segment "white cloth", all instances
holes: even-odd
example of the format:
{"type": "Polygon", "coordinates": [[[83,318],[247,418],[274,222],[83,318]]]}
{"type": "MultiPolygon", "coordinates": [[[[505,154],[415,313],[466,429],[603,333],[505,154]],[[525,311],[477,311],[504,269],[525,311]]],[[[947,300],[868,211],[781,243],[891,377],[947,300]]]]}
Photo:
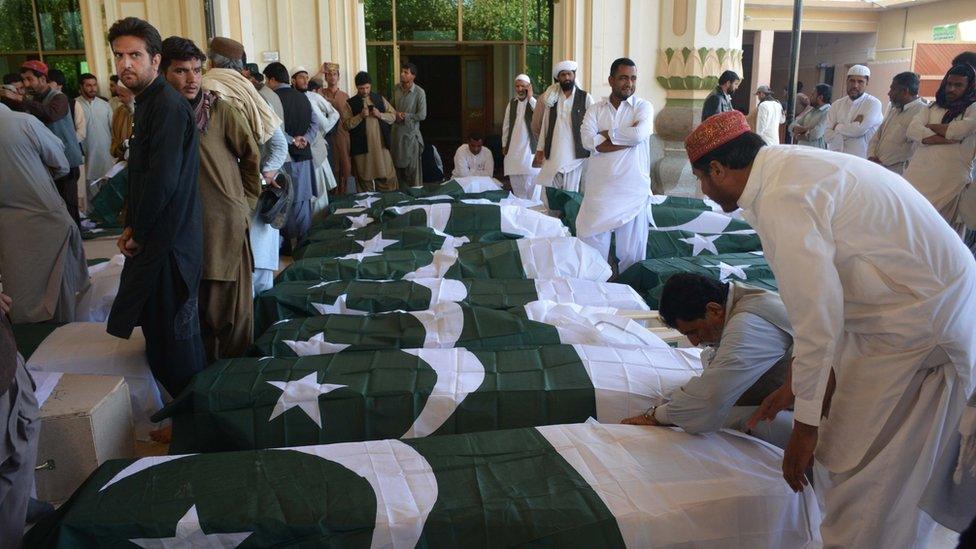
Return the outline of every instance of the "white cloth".
{"type": "Polygon", "coordinates": [[[96,97],[90,102],[80,95],[76,100],[76,111],[84,113],[85,127],[82,143],[85,156],[85,179],[88,184],[104,176],[113,165],[115,161],[110,152],[111,144],[111,121],[112,113],[106,100],[96,97]]]}
{"type": "Polygon", "coordinates": [[[847,76],[864,76],[869,78],[871,74],[870,69],[866,66],[857,64],[850,67],[847,73],[847,76]]]}
{"type": "MultiPolygon", "coordinates": [[[[553,131],[550,154],[546,160],[535,182],[539,185],[561,188],[554,179],[559,174],[565,174],[573,171],[582,166],[587,158],[576,158],[576,154],[572,126],[572,109],[578,88],[574,87],[568,97],[560,90],[555,92],[557,118],[553,131]]],[[[541,130],[537,145],[537,151],[544,151],[549,124],[550,109],[543,105],[544,111],[541,130]]],[[[587,109],[595,103],[592,94],[587,94],[586,101],[587,109]]]]}
{"type": "Polygon", "coordinates": [[[494,170],[494,161],[492,151],[483,145],[477,156],[471,152],[468,144],[462,144],[457,150],[454,157],[454,168],[452,176],[454,178],[474,176],[487,177],[492,177],[494,170]]]}
{"type": "Polygon", "coordinates": [[[555,64],[552,69],[552,76],[555,80],[557,78],[559,73],[564,71],[568,71],[575,72],[578,70],[578,65],[575,61],[571,60],[565,60],[555,64]]]}
{"type": "Polygon", "coordinates": [[[465,193],[479,193],[489,191],[502,190],[502,184],[497,180],[492,177],[478,176],[467,176],[453,179],[460,185],[465,193]]]}
{"type": "Polygon", "coordinates": [[[784,122],[782,105],[777,100],[766,100],[760,102],[757,106],[756,133],[762,137],[767,145],[776,145],[780,144],[779,135],[779,125],[784,122]]]}
{"type": "Polygon", "coordinates": [[[870,140],[866,156],[868,158],[877,157],[881,164],[893,172],[901,174],[912,157],[917,143],[907,135],[908,128],[912,121],[919,111],[926,109],[927,104],[923,98],[917,99],[901,107],[890,105],[878,130],[870,140]]]}
{"type": "Polygon", "coordinates": [[[622,273],[635,263],[642,261],[646,258],[646,251],[648,236],[647,208],[642,208],[631,220],[611,230],[580,238],[583,242],[597,250],[609,263],[611,236],[615,236],[615,242],[614,251],[618,261],[618,272],[622,273]]]}
{"type": "MultiPolygon", "coordinates": [[[[613,106],[609,99],[602,100],[588,109],[584,118],[581,130],[581,140],[583,145],[591,154],[586,170],[587,189],[576,222],[578,236],[582,238],[596,235],[619,228],[630,222],[644,210],[651,194],[649,173],[650,163],[647,143],[652,131],[653,117],[653,107],[650,102],[632,95],[617,107],[613,106]],[[599,134],[605,130],[611,143],[628,148],[617,151],[601,153],[596,149],[608,139],[599,134]]],[[[640,253],[637,261],[643,259],[644,254],[640,253]]],[[[646,243],[647,234],[642,236],[646,243]]]]}
{"type": "Polygon", "coordinates": [[[931,145],[921,144],[922,140],[936,134],[924,126],[928,124],[941,124],[945,109],[935,104],[920,110],[910,124],[908,130],[908,137],[919,144],[903,176],[943,215],[950,224],[955,223],[959,197],[966,185],[971,183],[976,151],[976,104],[971,105],[962,117],[958,117],[949,123],[946,133],[946,138],[959,142],[951,144],[931,145]]]}
{"type": "Polygon", "coordinates": [[[511,142],[508,141],[511,103],[507,105],[503,119],[502,132],[502,146],[508,150],[504,158],[504,174],[508,176],[517,175],[528,175],[530,180],[541,170],[532,166],[535,151],[532,150],[529,130],[524,122],[526,106],[530,105],[533,109],[537,108],[537,102],[535,97],[529,97],[524,100],[517,101],[517,109],[515,115],[515,126],[511,130],[511,142]]]}
{"type": "Polygon", "coordinates": [[[534,183],[534,175],[523,174],[525,175],[509,175],[512,192],[517,198],[535,201],[541,201],[541,192],[542,188],[534,183]]]}
{"type": "MultiPolygon", "coordinates": [[[[936,400],[957,391],[964,396],[973,392],[973,367],[976,362],[976,336],[968,319],[976,308],[976,262],[968,249],[925,199],[903,179],[878,165],[846,155],[806,148],[779,146],[760,150],[738,205],[763,241],[765,255],[775,274],[796,335],[792,370],[796,421],[820,426],[817,458],[833,475],[849,475],[844,506],[827,494],[827,509],[860,525],[856,530],[838,523],[837,531],[857,532],[862,540],[889,540],[887,546],[910,547],[912,539],[894,540],[885,529],[900,521],[915,524],[923,484],[900,485],[911,480],[898,475],[952,435],[946,431],[911,431],[912,426],[958,423],[958,413],[912,393],[919,390],[918,375],[928,371],[933,377],[924,383],[936,400]],[[835,371],[837,382],[828,419],[821,421],[820,412],[830,370],[835,371]],[[913,515],[890,516],[887,523],[856,518],[873,512],[882,515],[902,501],[913,515]],[[922,454],[912,446],[925,437],[922,454]],[[859,470],[876,472],[857,476],[859,470]]],[[[860,545],[849,538],[844,546],[860,545]]],[[[932,461],[920,465],[933,469],[932,461]]]]}
{"type": "Polygon", "coordinates": [[[96,264],[88,267],[90,285],[87,291],[81,295],[76,316],[76,320],[80,322],[106,322],[119,289],[120,279],[125,260],[124,255],[117,254],[108,261],[96,264]]]}
{"type": "Polygon", "coordinates": [[[518,81],[522,81],[526,83],[531,84],[531,80],[529,76],[525,74],[520,74],[515,77],[515,81],[518,82],[518,81]]]}
{"type": "Polygon", "coordinates": [[[867,145],[883,119],[881,102],[873,96],[864,92],[857,100],[852,100],[846,95],[834,101],[827,114],[827,122],[824,134],[828,149],[832,151],[845,152],[863,158],[867,158],[867,145]],[[854,121],[859,115],[863,119],[859,122],[854,121]]]}

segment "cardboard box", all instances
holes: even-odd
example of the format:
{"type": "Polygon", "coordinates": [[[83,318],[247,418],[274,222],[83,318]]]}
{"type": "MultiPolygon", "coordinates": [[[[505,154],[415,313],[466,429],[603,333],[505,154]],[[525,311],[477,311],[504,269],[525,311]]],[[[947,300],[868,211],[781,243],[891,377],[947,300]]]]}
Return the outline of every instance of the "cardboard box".
{"type": "Polygon", "coordinates": [[[128,388],[123,377],[64,374],[40,411],[41,427],[38,445],[37,464],[41,465],[50,460],[54,460],[54,470],[37,470],[36,477],[37,498],[57,504],[66,500],[97,467],[107,460],[134,457],[134,438],[131,406],[128,388]]]}

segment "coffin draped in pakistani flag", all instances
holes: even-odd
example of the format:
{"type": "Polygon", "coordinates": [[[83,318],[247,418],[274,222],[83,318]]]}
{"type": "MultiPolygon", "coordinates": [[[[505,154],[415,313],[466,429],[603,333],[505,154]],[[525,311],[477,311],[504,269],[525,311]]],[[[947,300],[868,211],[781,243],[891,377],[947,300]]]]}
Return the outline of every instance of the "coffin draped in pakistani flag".
{"type": "Polygon", "coordinates": [[[416,278],[418,279],[377,281],[363,280],[350,280],[321,283],[304,281],[281,282],[256,297],[254,308],[255,334],[261,334],[276,322],[286,319],[337,313],[348,314],[360,314],[395,311],[423,311],[443,302],[454,302],[495,309],[508,309],[540,300],[587,306],[607,306],[619,309],[645,311],[650,309],[632,287],[622,284],[575,279],[470,279],[416,278]]]}
{"type": "Polygon", "coordinates": [[[501,548],[514,546],[744,549],[816,547],[821,517],[812,488],[794,494],[780,476],[781,451],[755,439],[729,431],[700,436],[669,429],[621,425],[578,424],[550,426],[409,440],[387,440],[211,454],[169,456],[110,461],[102,465],[53,518],[29,531],[26,548],[69,548],[95,546],[186,547],[313,547],[359,548],[468,547],[501,548]]]}
{"type": "MultiPolygon", "coordinates": [[[[377,223],[358,229],[349,230],[333,229],[320,229],[310,238],[304,239],[304,244],[295,251],[292,257],[296,260],[308,257],[339,257],[352,254],[378,252],[386,250],[410,250],[433,251],[445,248],[452,248],[471,241],[468,237],[455,237],[432,228],[412,226],[400,228],[387,228],[377,223]]],[[[504,239],[503,234],[497,239],[504,239]]]]}
{"type": "Polygon", "coordinates": [[[713,234],[735,233],[752,235],[756,233],[749,224],[742,220],[725,213],[698,209],[669,206],[665,202],[661,204],[648,204],[648,218],[651,231],[687,231],[696,233],[713,234]]]}
{"type": "Polygon", "coordinates": [[[613,424],[661,403],[677,388],[702,371],[697,349],[673,349],[665,346],[625,348],[585,345],[545,345],[515,349],[471,350],[462,348],[355,351],[296,358],[244,358],[218,361],[194,377],[187,389],[153,418],[174,420],[171,452],[205,452],[394,438],[408,438],[583,421],[590,417],[613,424]]]}
{"type": "Polygon", "coordinates": [[[546,237],[569,236],[569,232],[558,219],[533,210],[514,205],[451,203],[398,206],[387,208],[381,215],[380,222],[386,227],[391,228],[409,226],[426,226],[454,236],[477,235],[488,233],[499,233],[528,237],[546,237]]]}
{"type": "Polygon", "coordinates": [[[675,274],[685,272],[695,273],[725,282],[742,281],[754,286],[775,291],[778,290],[772,270],[766,261],[763,252],[737,253],[690,257],[647,259],[632,266],[618,276],[617,282],[629,285],[641,295],[652,309],[657,309],[663,286],[669,277],[675,274]]]}
{"type": "Polygon", "coordinates": [[[647,259],[678,257],[694,257],[702,255],[713,255],[762,251],[761,243],[756,232],[746,233],[739,233],[735,232],[712,234],[678,230],[672,231],[657,231],[653,230],[649,232],[647,244],[647,259]]]}
{"type": "Polygon", "coordinates": [[[549,301],[536,301],[521,307],[500,310],[449,302],[438,303],[425,311],[402,311],[368,314],[330,314],[283,321],[275,324],[256,339],[250,352],[251,356],[293,357],[336,353],[347,350],[414,348],[453,348],[485,349],[544,344],[580,344],[661,347],[667,344],[633,320],[617,315],[617,309],[556,303],[549,301]]]}
{"type": "Polygon", "coordinates": [[[467,278],[546,279],[571,278],[600,281],[607,281],[612,273],[605,259],[593,248],[573,237],[555,237],[551,238],[527,238],[486,243],[469,243],[456,248],[429,251],[398,250],[357,254],[335,258],[305,258],[292,263],[277,276],[276,283],[294,280],[326,281],[363,279],[378,280],[425,278],[440,278],[463,279],[467,278]]]}

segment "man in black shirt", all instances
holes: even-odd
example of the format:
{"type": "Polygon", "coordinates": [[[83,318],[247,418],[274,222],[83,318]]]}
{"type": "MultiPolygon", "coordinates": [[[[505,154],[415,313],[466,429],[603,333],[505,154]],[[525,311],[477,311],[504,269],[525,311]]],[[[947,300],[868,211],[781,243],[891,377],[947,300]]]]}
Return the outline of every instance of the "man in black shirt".
{"type": "Polygon", "coordinates": [[[158,31],[145,21],[131,17],[113,23],[108,35],[121,83],[137,94],[133,133],[129,140],[128,189],[123,233],[118,242],[119,249],[126,257],[119,288],[108,322],[108,333],[127,339],[136,325],[141,326],[146,342],[147,359],[154,375],[172,396],[177,397],[195,373],[205,368],[205,355],[200,333],[198,309],[198,290],[202,269],[202,210],[198,192],[198,143],[194,116],[189,103],[158,74],[161,40],[158,31]]]}

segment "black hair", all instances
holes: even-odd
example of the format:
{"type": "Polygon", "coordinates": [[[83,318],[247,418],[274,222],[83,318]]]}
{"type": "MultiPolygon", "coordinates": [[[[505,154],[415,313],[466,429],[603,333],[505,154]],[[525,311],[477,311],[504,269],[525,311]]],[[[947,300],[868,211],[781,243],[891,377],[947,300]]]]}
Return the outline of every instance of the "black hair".
{"type": "Polygon", "coordinates": [[[114,74],[109,77],[110,82],[117,84],[119,81],[119,76],[115,74],[114,74]]]}
{"type": "Polygon", "coordinates": [[[79,85],[84,83],[87,80],[97,80],[97,77],[90,73],[84,73],[79,76],[78,82],[79,80],[79,85]]]}
{"type": "Polygon", "coordinates": [[[707,153],[693,163],[694,168],[703,171],[708,171],[710,162],[714,160],[729,169],[743,169],[751,164],[760,150],[765,144],[764,138],[755,133],[750,131],[739,136],[707,153]]]}
{"type": "Polygon", "coordinates": [[[636,67],[636,63],[629,58],[622,57],[613,61],[610,68],[610,75],[611,77],[615,75],[619,67],[622,66],[636,67]]]}
{"type": "Polygon", "coordinates": [[[174,61],[188,61],[194,59],[200,60],[201,64],[206,62],[207,58],[203,51],[199,49],[192,40],[186,38],[175,36],[171,36],[164,40],[162,44],[162,57],[159,68],[160,72],[165,72],[170,64],[174,61]]]}
{"type": "Polygon", "coordinates": [[[797,93],[801,93],[803,90],[804,86],[802,81],[797,81],[797,85],[796,90],[797,93]]]}
{"type": "Polygon", "coordinates": [[[363,71],[359,71],[355,76],[354,81],[357,87],[362,85],[371,84],[371,78],[368,72],[363,71]]]}
{"type": "Polygon", "coordinates": [[[287,68],[281,62],[272,62],[265,67],[263,71],[264,76],[268,79],[272,79],[272,78],[281,83],[288,83],[290,80],[287,68]]]}
{"type": "Polygon", "coordinates": [[[956,56],[952,61],[952,65],[954,66],[962,64],[967,64],[976,68],[976,51],[966,51],[956,56]]]}
{"type": "Polygon", "coordinates": [[[108,41],[110,45],[115,39],[124,36],[132,36],[141,39],[145,44],[146,50],[150,58],[162,52],[162,42],[161,37],[157,29],[146,21],[135,17],[128,17],[117,21],[110,27],[108,34],[108,41]]]}
{"type": "Polygon", "coordinates": [[[57,84],[62,87],[65,87],[66,79],[64,73],[58,69],[50,69],[48,72],[48,81],[53,82],[57,84]]]}
{"type": "Polygon", "coordinates": [[[473,131],[468,134],[468,140],[471,141],[483,141],[484,138],[481,132],[477,131],[473,131]]]}
{"type": "Polygon", "coordinates": [[[816,95],[822,96],[824,103],[830,103],[832,99],[832,86],[825,83],[820,83],[815,88],[816,95]]]}
{"type": "Polygon", "coordinates": [[[728,295],[728,284],[696,273],[679,273],[673,275],[665,282],[659,302],[659,313],[666,325],[675,329],[677,320],[688,322],[704,318],[706,311],[706,305],[713,302],[725,306],[728,295]]]}
{"type": "Polygon", "coordinates": [[[730,70],[725,70],[720,76],[718,82],[720,86],[728,82],[741,81],[741,77],[734,71],[730,70]]]}
{"type": "Polygon", "coordinates": [[[406,69],[410,71],[412,75],[416,77],[418,73],[418,68],[414,63],[410,62],[403,62],[400,67],[401,70],[406,69]]]}
{"type": "Polygon", "coordinates": [[[23,80],[18,73],[8,73],[3,76],[3,85],[9,85],[19,83],[23,80]]]}
{"type": "Polygon", "coordinates": [[[321,88],[321,86],[318,81],[314,80],[309,80],[307,86],[307,91],[315,91],[321,88]]]}
{"type": "Polygon", "coordinates": [[[896,74],[891,81],[894,85],[905,88],[911,95],[917,95],[919,90],[920,80],[919,75],[913,72],[907,71],[896,74]]]}

